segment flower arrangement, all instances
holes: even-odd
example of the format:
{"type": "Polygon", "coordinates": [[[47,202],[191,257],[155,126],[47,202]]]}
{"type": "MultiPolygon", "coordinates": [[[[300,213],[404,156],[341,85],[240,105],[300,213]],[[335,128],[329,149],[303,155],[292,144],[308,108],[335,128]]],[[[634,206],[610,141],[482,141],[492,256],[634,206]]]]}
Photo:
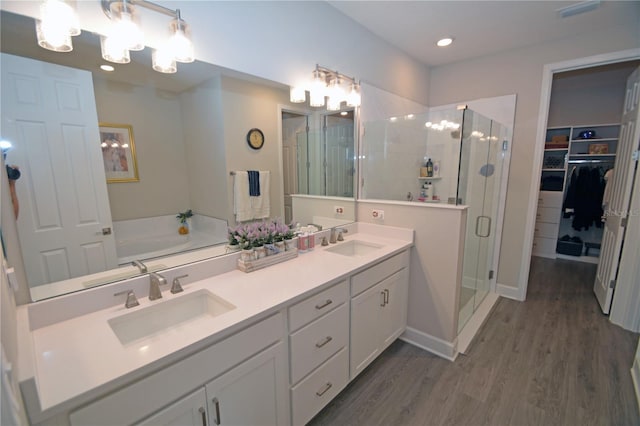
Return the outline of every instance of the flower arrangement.
{"type": "Polygon", "coordinates": [[[243,249],[247,249],[260,247],[266,244],[271,244],[293,238],[294,234],[293,230],[279,218],[276,219],[259,221],[245,224],[241,224],[233,228],[228,227],[228,237],[229,245],[238,245],[243,249]]]}
{"type": "Polygon", "coordinates": [[[187,219],[193,216],[192,210],[190,209],[184,212],[181,212],[175,217],[178,218],[181,224],[183,224],[187,222],[187,219]]]}

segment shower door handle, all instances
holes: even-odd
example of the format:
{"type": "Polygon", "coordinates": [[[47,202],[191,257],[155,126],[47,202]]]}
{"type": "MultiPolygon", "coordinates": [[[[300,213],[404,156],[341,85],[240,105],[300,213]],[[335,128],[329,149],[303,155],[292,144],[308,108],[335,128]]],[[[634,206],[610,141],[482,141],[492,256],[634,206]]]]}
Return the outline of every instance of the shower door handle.
{"type": "Polygon", "coordinates": [[[480,237],[481,238],[486,238],[490,236],[491,232],[491,227],[492,221],[491,217],[482,215],[476,218],[476,223],[475,232],[476,236],[480,237]],[[486,235],[482,234],[479,233],[480,223],[481,219],[487,219],[488,221],[488,227],[486,235]]]}

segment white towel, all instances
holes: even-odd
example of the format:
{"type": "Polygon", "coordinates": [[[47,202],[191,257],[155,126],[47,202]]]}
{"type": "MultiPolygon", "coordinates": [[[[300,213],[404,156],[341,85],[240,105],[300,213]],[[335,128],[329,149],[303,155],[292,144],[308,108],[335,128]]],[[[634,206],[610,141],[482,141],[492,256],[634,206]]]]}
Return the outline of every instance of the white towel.
{"type": "Polygon", "coordinates": [[[253,219],[268,218],[270,215],[270,171],[259,171],[260,191],[260,196],[253,196],[249,197],[251,201],[251,208],[253,215],[253,219]]]}
{"type": "Polygon", "coordinates": [[[249,196],[249,181],[247,171],[236,171],[234,182],[234,212],[237,222],[242,222],[255,219],[266,218],[270,217],[270,171],[260,171],[260,196],[249,196]]]}
{"type": "Polygon", "coordinates": [[[251,201],[249,193],[249,186],[248,173],[245,171],[236,171],[234,181],[234,213],[236,216],[236,221],[241,222],[253,219],[253,214],[251,205],[251,201]]]}

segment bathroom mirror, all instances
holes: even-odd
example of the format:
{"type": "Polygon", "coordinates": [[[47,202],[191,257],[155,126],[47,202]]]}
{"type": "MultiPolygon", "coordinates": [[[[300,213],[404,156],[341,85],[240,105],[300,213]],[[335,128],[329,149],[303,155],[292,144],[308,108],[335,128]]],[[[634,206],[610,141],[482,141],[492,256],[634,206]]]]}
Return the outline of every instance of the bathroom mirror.
{"type": "MultiPolygon", "coordinates": [[[[299,219],[294,207],[285,207],[284,179],[298,179],[294,172],[283,175],[283,156],[290,154],[278,139],[282,136],[282,120],[276,120],[278,109],[302,111],[311,116],[320,113],[288,103],[289,91],[287,86],[205,63],[179,64],[177,74],[161,74],[152,70],[150,49],[132,53],[132,64],[116,65],[116,72],[108,74],[98,70],[99,65],[105,63],[100,56],[98,35],[85,32],[74,38],[74,52],[64,54],[51,52],[37,46],[33,19],[2,11],[1,32],[2,52],[9,54],[91,71],[101,138],[97,143],[125,138],[132,141],[126,167],[129,172],[136,165],[140,179],[110,179],[107,184],[108,206],[112,227],[103,231],[114,233],[120,249],[114,264],[106,271],[90,270],[91,274],[80,274],[72,279],[30,280],[32,300],[38,300],[127,278],[140,272],[129,263],[134,259],[144,260],[149,270],[160,270],[211,257],[225,254],[227,223],[233,224],[233,180],[230,170],[271,170],[271,217],[285,217],[285,209],[293,221],[310,222],[306,217],[299,219]],[[144,233],[165,226],[174,228],[177,250],[154,246],[156,242],[144,233]],[[192,230],[204,229],[202,242],[192,231],[186,239],[177,233],[179,222],[177,215],[191,209],[195,215],[188,219],[192,230]],[[265,148],[258,151],[250,149],[244,142],[248,129],[259,126],[266,136],[265,148]],[[185,246],[184,239],[199,240],[185,246]]],[[[21,204],[17,227],[20,234],[20,220],[33,214],[33,194],[26,191],[37,183],[35,177],[29,174],[28,160],[16,150],[8,152],[6,163],[23,167],[23,178],[17,181],[21,204]]],[[[332,200],[322,204],[344,207],[339,223],[355,221],[355,203],[353,197],[339,197],[339,204],[332,200]]],[[[120,170],[105,170],[105,178],[121,177],[120,170]]],[[[23,250],[28,244],[22,243],[24,261],[31,257],[23,250]]],[[[47,189],[42,185],[35,185],[44,193],[47,189]]],[[[52,193],[59,195],[52,184],[52,193]]],[[[17,240],[5,243],[18,245],[17,240]]],[[[61,278],[69,271],[60,271],[61,278]]]]}

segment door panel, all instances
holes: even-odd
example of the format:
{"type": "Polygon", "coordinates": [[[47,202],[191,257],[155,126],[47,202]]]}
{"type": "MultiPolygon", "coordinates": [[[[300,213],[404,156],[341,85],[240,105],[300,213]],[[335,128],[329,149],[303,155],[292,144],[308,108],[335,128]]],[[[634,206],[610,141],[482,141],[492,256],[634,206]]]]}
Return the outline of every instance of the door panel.
{"type": "Polygon", "coordinates": [[[6,163],[19,166],[22,176],[16,183],[16,191],[21,205],[17,223],[27,277],[30,287],[118,267],[114,236],[102,234],[101,230],[112,226],[106,183],[99,141],[98,122],[91,73],[10,55],[2,54],[2,119],[3,135],[13,141],[14,146],[9,152],[6,163]]]}
{"type": "Polygon", "coordinates": [[[613,175],[613,180],[606,185],[612,184],[610,205],[606,207],[605,216],[606,220],[603,234],[601,254],[594,285],[594,291],[604,314],[609,314],[614,289],[612,284],[616,278],[625,229],[622,224],[629,214],[630,200],[635,170],[635,160],[633,160],[633,151],[639,149],[640,132],[637,124],[640,120],[640,108],[638,108],[638,95],[640,84],[640,67],[631,74],[627,81],[624,110],[613,175]]]}

